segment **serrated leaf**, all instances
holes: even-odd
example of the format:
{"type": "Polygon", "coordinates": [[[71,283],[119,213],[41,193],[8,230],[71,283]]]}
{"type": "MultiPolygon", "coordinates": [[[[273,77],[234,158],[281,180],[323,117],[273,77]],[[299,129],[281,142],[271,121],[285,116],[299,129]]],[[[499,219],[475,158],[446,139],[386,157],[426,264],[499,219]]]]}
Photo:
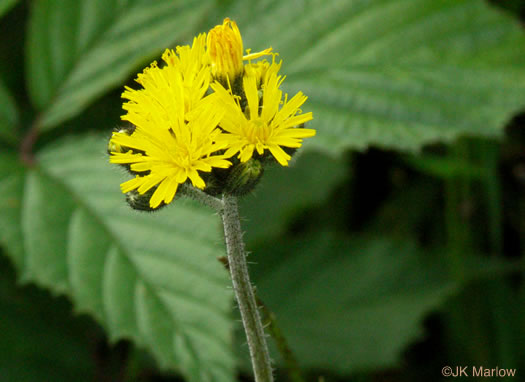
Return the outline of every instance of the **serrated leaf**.
{"type": "Polygon", "coordinates": [[[210,6],[211,1],[184,1],[162,0],[152,2],[141,0],[39,0],[33,2],[29,27],[28,62],[28,85],[33,103],[43,113],[39,122],[41,128],[49,129],[80,112],[92,101],[108,89],[122,83],[138,66],[175,42],[188,37],[190,31],[210,6]]]}
{"type": "Polygon", "coordinates": [[[16,139],[16,129],[18,122],[18,114],[15,103],[8,90],[0,80],[0,139],[4,139],[8,142],[13,143],[16,139]]]}
{"type": "Polygon", "coordinates": [[[504,12],[479,0],[352,0],[312,0],[299,2],[261,1],[255,7],[246,7],[238,1],[227,14],[239,22],[245,45],[256,50],[272,46],[284,61],[283,72],[287,77],[284,86],[292,94],[300,90],[310,97],[302,109],[314,112],[314,119],[308,126],[318,130],[317,136],[304,144],[337,153],[346,148],[365,149],[369,145],[412,151],[428,143],[451,140],[461,135],[482,136],[500,136],[505,123],[525,105],[525,36],[519,22],[504,12]]]}
{"type": "Polygon", "coordinates": [[[295,213],[307,207],[319,205],[325,200],[336,185],[343,180],[347,171],[347,167],[341,158],[332,158],[317,152],[305,152],[298,156],[297,160],[291,163],[290,167],[275,166],[267,168],[261,182],[254,192],[241,201],[241,214],[243,218],[243,228],[246,232],[246,240],[252,245],[257,241],[280,234],[289,222],[289,218],[295,213]]]}
{"type": "Polygon", "coordinates": [[[420,324],[423,317],[430,310],[437,307],[452,291],[454,285],[444,275],[446,274],[437,262],[428,262],[411,243],[390,241],[386,239],[351,239],[330,234],[324,234],[269,244],[253,251],[258,260],[258,266],[252,268],[258,293],[267,306],[276,313],[277,320],[299,361],[305,368],[333,370],[342,373],[349,373],[368,368],[394,366],[399,360],[400,351],[409,343],[422,334],[420,324]]]}
{"type": "MultiPolygon", "coordinates": [[[[69,295],[79,311],[91,314],[104,326],[112,339],[130,338],[153,353],[163,368],[178,369],[191,381],[232,381],[234,362],[231,347],[231,333],[232,321],[230,315],[231,296],[228,275],[216,258],[224,252],[218,222],[212,211],[185,200],[177,200],[174,204],[154,214],[138,213],[127,206],[118,188],[122,176],[108,163],[104,153],[105,139],[91,136],[64,140],[45,150],[38,157],[39,167],[27,171],[21,203],[24,261],[15,259],[24,280],[34,282],[55,292],[69,295]]],[[[15,192],[19,189],[5,186],[4,190],[15,192]]],[[[15,244],[6,237],[8,249],[15,244]]],[[[6,183],[7,179],[0,181],[0,187],[6,183]]]]}
{"type": "Polygon", "coordinates": [[[0,0],[0,17],[1,17],[6,13],[16,4],[18,0],[0,0]]]}

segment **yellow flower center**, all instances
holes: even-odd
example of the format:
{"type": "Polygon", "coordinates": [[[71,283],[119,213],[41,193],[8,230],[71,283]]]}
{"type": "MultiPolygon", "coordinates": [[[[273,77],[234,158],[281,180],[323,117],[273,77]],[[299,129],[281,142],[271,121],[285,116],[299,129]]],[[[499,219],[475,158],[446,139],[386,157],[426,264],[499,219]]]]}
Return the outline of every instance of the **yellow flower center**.
{"type": "Polygon", "coordinates": [[[246,137],[248,141],[252,144],[256,144],[260,143],[265,144],[271,136],[272,129],[268,126],[269,125],[260,118],[256,118],[248,121],[248,127],[246,130],[246,137]]]}
{"type": "Polygon", "coordinates": [[[218,25],[209,31],[207,39],[207,47],[211,62],[211,71],[213,76],[220,79],[233,81],[235,77],[242,74],[243,70],[243,45],[241,35],[236,23],[228,18],[226,18],[222,25],[218,25]]]}

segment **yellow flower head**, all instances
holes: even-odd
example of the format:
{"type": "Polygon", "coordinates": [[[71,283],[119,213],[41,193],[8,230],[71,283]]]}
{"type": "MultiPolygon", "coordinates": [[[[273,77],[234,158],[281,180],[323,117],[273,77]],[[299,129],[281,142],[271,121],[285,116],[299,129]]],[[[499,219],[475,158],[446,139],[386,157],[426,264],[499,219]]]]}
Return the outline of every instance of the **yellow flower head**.
{"type": "Polygon", "coordinates": [[[198,101],[202,99],[209,87],[211,77],[209,65],[209,58],[205,53],[205,45],[206,37],[204,33],[194,39],[192,47],[188,46],[178,46],[175,51],[171,49],[166,49],[162,57],[165,64],[161,70],[157,67],[157,63],[153,62],[151,66],[138,75],[136,81],[146,89],[156,89],[153,95],[151,91],[136,90],[126,87],[122,97],[131,101],[124,105],[124,109],[130,114],[124,118],[135,124],[130,118],[136,103],[143,106],[147,104],[154,108],[151,112],[161,113],[155,117],[169,118],[170,110],[160,107],[174,90],[172,85],[175,77],[181,76],[184,89],[184,112],[190,111],[198,101]]]}
{"type": "Polygon", "coordinates": [[[238,27],[236,23],[228,18],[225,18],[222,25],[217,25],[209,31],[207,39],[207,49],[211,62],[211,72],[214,77],[219,79],[224,83],[233,83],[236,78],[243,74],[244,69],[243,64],[243,60],[249,60],[270,54],[272,48],[268,48],[261,52],[250,54],[243,56],[243,41],[238,27]]]}
{"type": "Polygon", "coordinates": [[[262,60],[255,63],[250,62],[245,65],[245,75],[255,77],[256,79],[257,88],[260,89],[262,85],[271,74],[273,73],[277,74],[281,67],[282,61],[278,63],[275,62],[275,56],[278,54],[273,54],[273,59],[271,64],[266,60],[262,60]]]}
{"type": "MultiPolygon", "coordinates": [[[[130,100],[123,106],[127,113],[122,119],[130,122],[136,127],[131,133],[124,131],[113,133],[109,146],[115,150],[111,152],[110,162],[128,166],[137,177],[121,184],[122,193],[126,193],[136,189],[141,196],[154,188],[154,191],[149,202],[151,208],[156,208],[163,203],[167,204],[172,201],[179,185],[184,183],[189,179],[195,187],[204,188],[205,183],[198,172],[210,172],[213,167],[225,168],[232,164],[222,155],[214,155],[217,151],[225,148],[223,143],[217,143],[222,132],[216,127],[223,116],[224,111],[216,107],[209,96],[202,99],[202,88],[208,85],[201,69],[195,66],[185,71],[184,67],[171,65],[171,59],[176,60],[171,50],[167,55],[166,66],[161,69],[154,63],[140,75],[137,81],[144,87],[137,91],[127,87],[122,97],[130,100]]],[[[182,60],[183,54],[177,58],[182,60]]]]}
{"type": "Polygon", "coordinates": [[[237,153],[241,162],[245,162],[253,156],[255,151],[262,156],[267,149],[281,165],[287,166],[291,156],[281,147],[296,148],[301,147],[303,138],[315,136],[315,130],[298,127],[312,119],[312,112],[301,114],[300,106],[308,99],[302,92],[298,92],[292,99],[287,100],[287,94],[283,103],[282,92],[279,88],[284,78],[277,75],[278,66],[270,70],[266,70],[262,87],[262,98],[259,94],[258,80],[257,76],[243,76],[243,89],[246,97],[247,105],[245,109],[242,108],[238,97],[232,95],[231,90],[227,90],[219,83],[215,82],[211,86],[215,92],[217,101],[226,112],[219,125],[228,133],[221,137],[227,146],[226,156],[231,156],[237,153]]]}
{"type": "Polygon", "coordinates": [[[124,166],[136,177],[121,184],[122,192],[127,194],[130,205],[137,209],[155,209],[172,201],[180,185],[189,182],[211,195],[229,193],[244,194],[253,188],[263,174],[263,159],[273,156],[281,165],[287,166],[293,151],[301,146],[303,139],[315,135],[315,130],[304,128],[304,124],[312,119],[312,113],[303,113],[300,109],[307,98],[301,91],[290,99],[279,89],[284,79],[279,73],[282,62],[275,63],[276,54],[270,48],[243,56],[243,42],[237,24],[226,17],[222,25],[212,28],[208,35],[204,34],[195,37],[191,46],[178,46],[175,50],[167,49],[162,56],[163,64],[160,68],[155,61],[136,77],[141,89],[126,88],[121,97],[127,100],[122,107],[127,113],[120,118],[131,125],[113,133],[108,146],[110,162],[124,166]],[[237,154],[239,159],[227,172],[216,172],[213,168],[228,168],[233,164],[227,159],[237,154]],[[257,62],[251,61],[266,55],[274,55],[271,63],[265,60],[257,62]]]}

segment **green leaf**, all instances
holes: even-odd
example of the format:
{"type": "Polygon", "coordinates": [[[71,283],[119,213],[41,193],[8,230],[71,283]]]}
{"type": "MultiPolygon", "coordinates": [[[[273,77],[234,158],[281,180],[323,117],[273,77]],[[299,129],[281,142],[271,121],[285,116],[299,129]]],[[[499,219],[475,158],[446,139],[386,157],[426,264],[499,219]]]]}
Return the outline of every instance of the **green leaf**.
{"type": "Polygon", "coordinates": [[[18,122],[18,115],[15,103],[4,84],[0,80],[0,139],[3,139],[11,143],[15,142],[16,138],[16,129],[18,122]]]}
{"type": "MultiPolygon", "coordinates": [[[[40,153],[37,168],[27,171],[22,191],[18,182],[10,186],[9,177],[1,179],[0,188],[17,194],[7,196],[20,201],[16,196],[22,194],[20,209],[24,261],[13,255],[23,279],[71,297],[78,311],[91,314],[104,326],[112,340],[129,338],[152,352],[163,368],[178,369],[191,381],[232,381],[234,361],[231,345],[232,320],[230,315],[231,299],[228,275],[216,258],[224,253],[216,219],[212,212],[189,201],[180,200],[156,213],[138,213],[127,206],[118,186],[123,177],[108,162],[103,152],[106,142],[104,138],[89,136],[63,140],[40,153]]],[[[8,249],[17,248],[16,234],[6,237],[8,249]]]]}
{"type": "Polygon", "coordinates": [[[42,113],[39,123],[41,128],[51,128],[82,111],[88,104],[107,90],[120,84],[138,67],[177,41],[189,37],[189,33],[210,5],[211,1],[185,1],[161,0],[153,2],[141,0],[36,0],[32,5],[29,29],[28,52],[28,85],[33,103],[42,113]]]}
{"type": "Polygon", "coordinates": [[[399,361],[401,349],[422,334],[420,324],[424,315],[441,304],[455,286],[445,277],[446,273],[438,262],[428,260],[411,243],[390,241],[386,239],[350,239],[330,234],[323,234],[269,244],[254,251],[258,265],[251,267],[259,295],[267,306],[276,313],[278,323],[303,367],[349,373],[366,368],[393,366],[399,361]]]}
{"type": "Polygon", "coordinates": [[[299,3],[268,0],[248,8],[238,1],[227,14],[239,22],[245,46],[256,50],[272,46],[284,61],[283,72],[287,77],[284,86],[292,94],[300,90],[310,97],[302,109],[314,112],[314,119],[308,126],[318,130],[318,135],[304,144],[337,153],[346,148],[364,149],[370,145],[412,151],[426,144],[439,141],[450,141],[461,135],[484,136],[501,136],[504,124],[525,105],[525,40],[522,26],[508,14],[479,0],[370,0],[366,1],[310,0],[299,3]]]}
{"type": "Polygon", "coordinates": [[[241,213],[244,221],[242,222],[243,228],[246,232],[246,240],[252,245],[259,240],[264,240],[271,236],[279,235],[286,228],[291,216],[307,207],[319,205],[326,199],[335,186],[344,179],[347,171],[347,166],[341,158],[332,158],[317,152],[305,152],[287,168],[280,166],[275,166],[267,168],[261,182],[257,187],[254,192],[242,200],[241,213]]]}
{"type": "Polygon", "coordinates": [[[18,0],[0,0],[0,17],[1,17],[6,13],[16,4],[18,0]]]}

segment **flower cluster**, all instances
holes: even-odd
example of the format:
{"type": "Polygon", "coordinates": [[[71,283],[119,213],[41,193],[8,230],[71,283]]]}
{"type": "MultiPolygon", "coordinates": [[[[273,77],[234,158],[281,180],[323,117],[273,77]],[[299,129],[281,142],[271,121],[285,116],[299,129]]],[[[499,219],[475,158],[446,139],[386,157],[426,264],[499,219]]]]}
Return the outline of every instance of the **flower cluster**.
{"type": "Polygon", "coordinates": [[[312,113],[302,113],[300,108],[307,98],[301,91],[290,99],[279,89],[285,78],[278,73],[282,64],[275,61],[276,54],[269,48],[261,52],[243,54],[243,42],[237,25],[227,18],[222,24],[194,38],[192,46],[178,46],[175,50],[167,49],[162,56],[163,66],[154,62],[137,77],[136,82],[143,87],[138,90],[126,87],[122,97],[128,101],[122,107],[127,113],[120,118],[130,123],[130,127],[113,132],[108,148],[111,162],[125,166],[135,177],[121,184],[121,188],[131,206],[138,209],[153,210],[172,202],[179,186],[187,182],[212,195],[227,193],[238,195],[248,192],[256,184],[263,172],[263,164],[274,160],[286,167],[293,153],[301,145],[303,138],[315,136],[315,130],[304,128],[304,124],[312,119],[312,113]],[[272,56],[271,63],[265,59],[254,61],[265,56],[272,56]]]}

